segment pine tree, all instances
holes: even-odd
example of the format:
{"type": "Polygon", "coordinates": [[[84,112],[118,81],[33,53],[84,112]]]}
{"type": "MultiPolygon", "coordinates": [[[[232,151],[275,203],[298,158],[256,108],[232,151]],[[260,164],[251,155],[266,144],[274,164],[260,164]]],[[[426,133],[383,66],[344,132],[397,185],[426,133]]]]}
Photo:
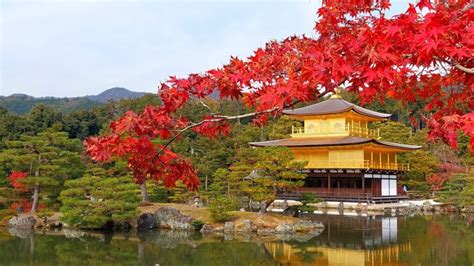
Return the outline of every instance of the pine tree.
{"type": "Polygon", "coordinates": [[[79,152],[81,148],[79,140],[73,139],[68,139],[68,134],[64,132],[59,132],[52,129],[50,129],[33,136],[24,134],[16,141],[5,141],[7,148],[0,153],[0,162],[4,165],[11,171],[19,171],[28,173],[27,177],[21,180],[25,185],[25,188],[33,191],[31,213],[35,213],[38,207],[40,198],[40,192],[44,193],[44,198],[54,202],[64,181],[68,179],[73,179],[82,175],[84,169],[79,152]]]}
{"type": "Polygon", "coordinates": [[[283,147],[265,147],[267,148],[249,149],[242,150],[239,155],[240,161],[235,164],[231,167],[232,172],[231,175],[236,175],[243,179],[242,184],[242,191],[249,196],[252,200],[262,202],[262,206],[261,211],[265,211],[269,203],[275,199],[277,193],[293,189],[303,185],[303,180],[306,175],[300,172],[306,164],[306,162],[298,162],[294,161],[295,157],[289,148],[283,147]]]}
{"type": "Polygon", "coordinates": [[[173,195],[169,196],[170,201],[178,203],[185,203],[189,201],[192,197],[194,194],[193,192],[189,191],[183,183],[179,181],[180,182],[177,182],[175,187],[171,188],[169,188],[172,194],[173,195]]]}
{"type": "Polygon", "coordinates": [[[66,181],[65,186],[66,189],[61,192],[60,199],[63,205],[60,210],[64,215],[63,220],[70,225],[81,228],[86,228],[90,229],[103,227],[106,223],[111,222],[116,223],[120,221],[125,221],[136,216],[138,204],[140,200],[139,191],[137,185],[133,183],[130,175],[110,176],[103,168],[95,168],[90,170],[84,177],[78,179],[66,181]]]}

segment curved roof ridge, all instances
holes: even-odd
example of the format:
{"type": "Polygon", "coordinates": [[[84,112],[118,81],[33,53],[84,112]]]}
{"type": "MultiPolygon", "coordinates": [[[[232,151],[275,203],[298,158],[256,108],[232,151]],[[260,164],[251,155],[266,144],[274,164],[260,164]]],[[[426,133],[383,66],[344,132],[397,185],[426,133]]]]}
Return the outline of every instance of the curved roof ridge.
{"type": "Polygon", "coordinates": [[[359,106],[349,102],[341,98],[333,98],[324,101],[307,106],[295,109],[291,109],[283,110],[283,114],[292,115],[319,115],[339,113],[345,112],[352,109],[354,111],[362,115],[379,118],[387,118],[391,116],[391,114],[389,114],[373,111],[359,106]]]}

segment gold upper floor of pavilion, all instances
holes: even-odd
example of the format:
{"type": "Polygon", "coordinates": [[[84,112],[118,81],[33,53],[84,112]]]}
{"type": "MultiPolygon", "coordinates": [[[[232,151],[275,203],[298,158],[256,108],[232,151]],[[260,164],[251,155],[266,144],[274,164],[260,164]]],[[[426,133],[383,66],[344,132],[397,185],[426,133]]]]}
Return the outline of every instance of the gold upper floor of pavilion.
{"type": "Polygon", "coordinates": [[[341,136],[350,136],[380,139],[380,130],[367,128],[356,124],[346,123],[345,125],[335,126],[324,125],[322,126],[313,128],[297,127],[292,126],[292,130],[291,137],[296,138],[312,137],[316,137],[341,136]]]}
{"type": "Polygon", "coordinates": [[[336,93],[327,100],[305,107],[283,111],[283,114],[295,119],[304,121],[302,127],[292,127],[291,138],[268,141],[250,143],[250,145],[258,147],[273,146],[289,147],[293,151],[296,161],[308,161],[306,168],[319,169],[367,169],[409,171],[409,165],[398,162],[398,153],[422,148],[418,146],[389,142],[381,140],[379,128],[372,128],[371,123],[385,120],[392,115],[366,109],[344,100],[336,93]]]}

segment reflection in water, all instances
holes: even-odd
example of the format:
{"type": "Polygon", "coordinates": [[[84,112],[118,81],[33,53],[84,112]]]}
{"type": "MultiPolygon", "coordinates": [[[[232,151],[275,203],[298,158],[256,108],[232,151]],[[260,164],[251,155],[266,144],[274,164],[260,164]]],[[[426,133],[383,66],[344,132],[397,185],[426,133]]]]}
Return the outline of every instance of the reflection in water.
{"type": "Polygon", "coordinates": [[[397,242],[398,230],[398,217],[383,217],[373,218],[334,216],[317,216],[312,218],[321,221],[326,225],[325,231],[318,237],[305,243],[281,243],[273,242],[265,243],[266,248],[268,249],[274,258],[284,264],[293,265],[384,265],[400,261],[400,254],[406,253],[410,253],[410,241],[397,242]]]}
{"type": "Polygon", "coordinates": [[[153,231],[142,233],[111,234],[87,233],[72,230],[46,233],[16,230],[0,230],[0,265],[171,265],[471,265],[474,261],[474,238],[473,221],[465,218],[442,216],[431,216],[372,218],[321,215],[310,218],[324,222],[326,228],[321,234],[313,237],[299,238],[285,236],[258,238],[254,235],[206,236],[187,232],[153,231]]]}

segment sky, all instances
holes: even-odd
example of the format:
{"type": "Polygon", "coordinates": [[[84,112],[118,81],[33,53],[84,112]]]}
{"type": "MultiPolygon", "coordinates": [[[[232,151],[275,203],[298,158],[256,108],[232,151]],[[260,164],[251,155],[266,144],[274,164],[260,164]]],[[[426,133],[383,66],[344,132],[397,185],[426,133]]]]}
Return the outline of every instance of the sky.
{"type": "MultiPolygon", "coordinates": [[[[133,91],[156,92],[158,84],[172,75],[183,76],[189,73],[201,72],[226,64],[231,56],[248,57],[256,49],[272,39],[279,40],[292,35],[314,36],[313,29],[316,18],[316,11],[322,0],[255,1],[216,1],[102,0],[85,0],[81,1],[67,0],[0,0],[0,95],[23,93],[37,97],[42,96],[69,97],[97,94],[111,87],[124,87],[133,91]]],[[[391,12],[396,13],[406,10],[409,0],[393,0],[391,12]]]]}

